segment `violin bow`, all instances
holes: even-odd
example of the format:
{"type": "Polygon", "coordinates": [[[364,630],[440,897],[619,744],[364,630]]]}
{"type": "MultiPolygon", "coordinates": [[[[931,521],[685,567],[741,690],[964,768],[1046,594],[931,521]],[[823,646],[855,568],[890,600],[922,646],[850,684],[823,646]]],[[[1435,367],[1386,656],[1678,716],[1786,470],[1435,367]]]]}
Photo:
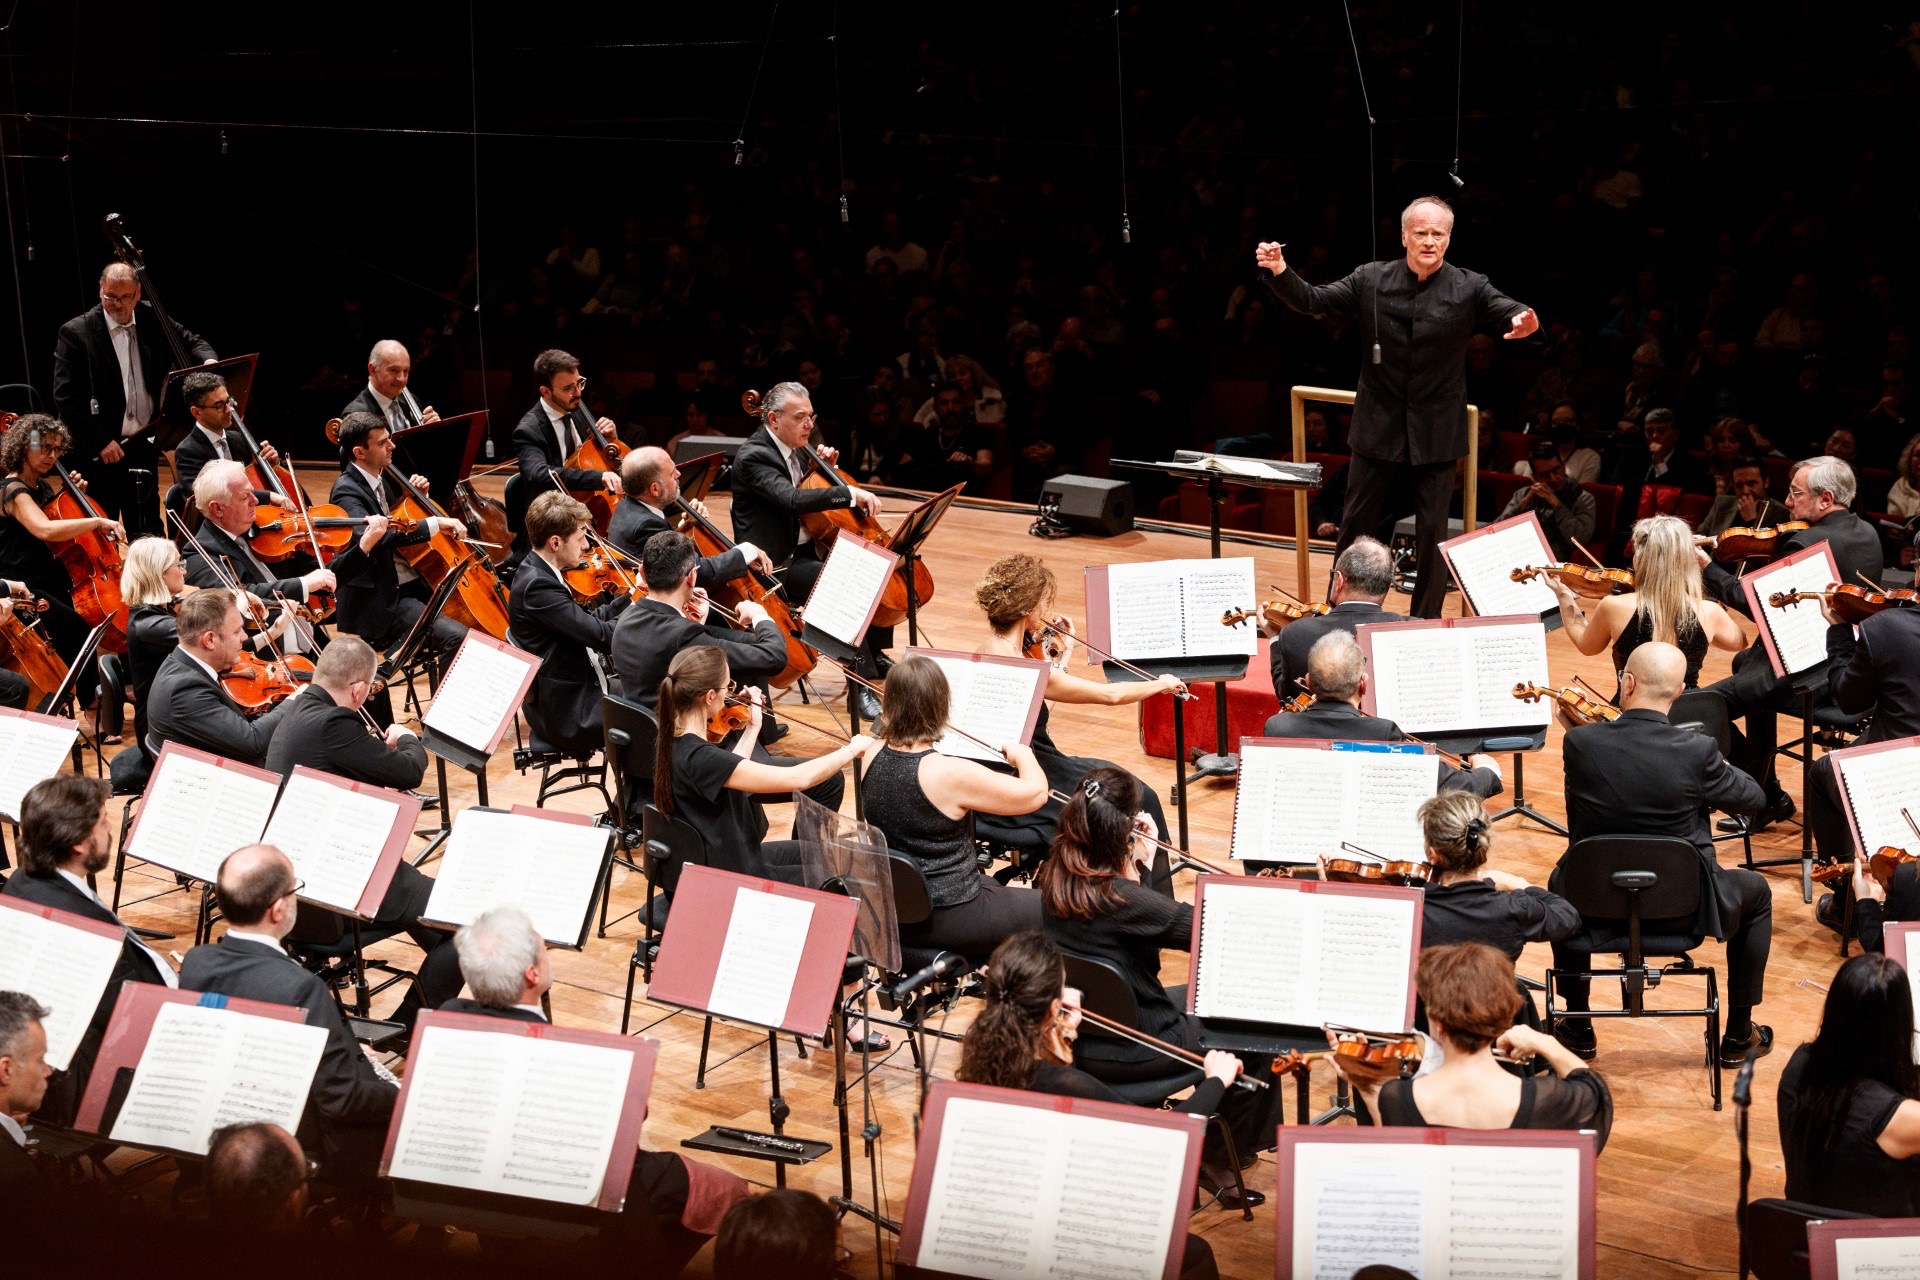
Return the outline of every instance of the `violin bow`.
{"type": "Polygon", "coordinates": [[[1901,811],[1902,816],[1918,838],[1920,838],[1920,824],[1917,824],[1911,812],[1907,807],[1903,807],[1901,811]]]}
{"type": "MultiPolygon", "coordinates": [[[[628,595],[632,595],[636,582],[625,570],[621,563],[621,558],[613,552],[589,519],[585,527],[590,543],[597,549],[607,556],[608,561],[623,584],[628,595]]],[[[566,488],[557,475],[550,469],[547,476],[557,491],[570,497],[571,493],[566,488]]]]}
{"type": "Polygon", "coordinates": [[[1605,570],[1606,566],[1587,548],[1577,539],[1569,539],[1572,545],[1597,569],[1605,570]]]}
{"type": "MultiPolygon", "coordinates": [[[[1073,635],[1072,639],[1094,653],[1110,661],[1123,670],[1135,676],[1143,682],[1153,682],[1161,678],[1126,660],[1121,659],[1078,635],[1073,635]]],[[[1183,693],[1176,696],[1183,700],[1192,700],[1198,697],[1189,689],[1183,693]]]]}
{"type": "MultiPolygon", "coordinates": [[[[1158,1039],[1135,1028],[1076,1006],[1082,1019],[1172,1059],[1195,1066],[1204,1067],[1205,1059],[1202,1055],[1158,1039]]],[[[1242,1087],[1254,1090],[1265,1090],[1269,1088],[1268,1082],[1249,1076],[1244,1071],[1233,1081],[1233,1087],[1242,1087]]]]}

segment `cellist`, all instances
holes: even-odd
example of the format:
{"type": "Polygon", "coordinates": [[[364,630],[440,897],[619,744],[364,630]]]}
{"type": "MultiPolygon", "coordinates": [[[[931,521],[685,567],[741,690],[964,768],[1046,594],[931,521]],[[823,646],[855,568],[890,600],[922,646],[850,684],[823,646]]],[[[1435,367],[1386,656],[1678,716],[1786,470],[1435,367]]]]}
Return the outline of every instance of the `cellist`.
{"type": "Polygon", "coordinates": [[[620,475],[615,471],[593,472],[564,466],[595,429],[610,436],[618,431],[611,419],[601,418],[594,422],[583,404],[585,381],[577,358],[559,349],[541,351],[533,366],[540,399],[517,424],[512,438],[527,502],[554,487],[550,476],[556,476],[570,492],[591,493],[602,491],[617,496],[622,492],[620,475]]]}
{"type": "MultiPolygon", "coordinates": [[[[667,451],[650,445],[633,449],[621,463],[622,498],[616,507],[607,534],[607,541],[637,562],[643,557],[645,545],[653,536],[673,528],[665,508],[680,501],[703,517],[710,515],[703,503],[681,496],[680,470],[667,451]]],[[[752,542],[737,542],[732,550],[718,556],[703,556],[696,574],[697,586],[711,593],[720,584],[744,574],[750,564],[770,573],[774,567],[768,556],[752,542]]]]}
{"type": "MultiPolygon", "coordinates": [[[[235,401],[223,376],[210,370],[198,370],[188,375],[181,383],[182,396],[196,425],[174,449],[175,481],[183,492],[192,492],[196,478],[206,464],[217,459],[233,460],[246,467],[256,460],[246,441],[237,433],[229,433],[235,401]]],[[[279,463],[278,454],[270,444],[263,444],[259,460],[270,466],[279,463]]],[[[273,501],[271,495],[257,490],[261,502],[273,501]]]]}

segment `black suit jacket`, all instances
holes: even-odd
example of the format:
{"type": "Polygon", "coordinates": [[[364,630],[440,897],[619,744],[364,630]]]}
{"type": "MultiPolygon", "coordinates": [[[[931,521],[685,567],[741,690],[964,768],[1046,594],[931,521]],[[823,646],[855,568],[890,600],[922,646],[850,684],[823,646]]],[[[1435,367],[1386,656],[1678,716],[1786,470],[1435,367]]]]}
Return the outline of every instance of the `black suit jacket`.
{"type": "MultiPolygon", "coordinates": [[[[1750,815],[1765,807],[1766,793],[1750,776],[1726,762],[1712,738],[1672,725],[1665,714],[1647,709],[1630,709],[1615,720],[1568,729],[1563,742],[1565,794],[1571,842],[1602,835],[1645,835],[1677,837],[1695,845],[1703,874],[1711,879],[1719,874],[1710,822],[1711,811],[1750,815]]],[[[1713,892],[1704,892],[1691,928],[1695,932],[1725,940],[1735,923],[1713,892]]]]}
{"type": "MultiPolygon", "coordinates": [[[[185,493],[190,494],[199,473],[208,463],[219,459],[219,453],[205,432],[195,425],[174,449],[175,481],[185,493]]],[[[238,431],[229,429],[225,436],[233,460],[250,466],[255,460],[255,454],[238,431]]],[[[256,490],[256,495],[263,502],[271,500],[260,490],[256,490]]]]}
{"type": "Polygon", "coordinates": [[[1829,686],[1835,704],[1851,715],[1874,709],[1872,724],[1858,739],[1858,746],[1920,735],[1920,613],[1910,608],[1893,608],[1863,619],[1856,638],[1853,626],[1841,623],[1828,628],[1829,686]]]}
{"type": "Polygon", "coordinates": [[[536,552],[522,560],[510,590],[508,612],[514,644],[543,660],[524,709],[539,718],[542,737],[555,747],[598,743],[601,735],[601,686],[587,651],[610,653],[617,619],[628,607],[630,599],[622,595],[592,611],[580,605],[548,564],[536,552]]]}
{"type": "Polygon", "coordinates": [[[514,1007],[504,1008],[488,1005],[461,997],[457,997],[440,1004],[439,1011],[539,1024],[545,1024],[549,1021],[538,1013],[514,1007]]]}
{"type": "MultiPolygon", "coordinates": [[[[393,616],[399,588],[394,558],[396,548],[428,541],[431,533],[423,526],[403,534],[391,528],[370,553],[362,549],[358,536],[336,555],[329,566],[336,575],[336,619],[339,630],[362,637],[377,648],[398,638],[399,628],[393,616]]],[[[328,500],[358,520],[382,513],[382,505],[369,482],[356,466],[345,466],[332,485],[328,500]]],[[[383,475],[381,481],[388,509],[402,498],[404,489],[392,475],[383,475]]]]}
{"type": "MultiPolygon", "coordinates": [[[[125,388],[105,313],[99,304],[62,325],[56,343],[52,391],[55,414],[75,433],[75,468],[82,468],[108,444],[119,441],[126,407],[125,388]]],[[[156,412],[166,375],[175,368],[171,346],[151,303],[143,300],[135,309],[134,334],[140,350],[142,379],[156,412]]],[[[218,358],[217,354],[204,339],[175,322],[168,322],[195,364],[218,358]]]]}
{"type": "Polygon", "coordinates": [[[659,684],[674,656],[691,644],[712,644],[727,654],[731,679],[746,683],[756,682],[778,673],[786,664],[785,641],[774,621],[763,621],[750,632],[717,625],[702,626],[659,600],[646,597],[626,610],[613,629],[612,654],[627,699],[653,709],[659,684]]]}
{"type": "MultiPolygon", "coordinates": [[[[210,520],[203,520],[194,534],[200,548],[189,544],[183,555],[183,565],[188,583],[204,588],[219,587],[228,569],[256,594],[272,606],[275,593],[280,594],[293,601],[305,601],[305,587],[299,578],[272,579],[256,568],[240,540],[229,535],[210,520]],[[217,563],[217,569],[202,556],[200,547],[217,563]]],[[[262,567],[270,574],[272,566],[261,561],[262,567]]]]}
{"type": "MultiPolygon", "coordinates": [[[[606,538],[615,548],[637,560],[642,558],[646,544],[658,533],[672,531],[666,519],[633,497],[622,497],[614,508],[606,538]]],[[[746,562],[743,554],[735,547],[721,556],[701,557],[696,572],[696,585],[712,593],[719,584],[746,573],[746,562]]]]}
{"type": "MultiPolygon", "coordinates": [[[[554,488],[548,474],[557,475],[568,491],[597,492],[603,489],[602,473],[595,470],[565,467],[566,456],[543,401],[538,401],[515,426],[512,440],[528,503],[538,494],[554,488]]],[[[577,437],[583,441],[591,438],[594,422],[589,410],[583,405],[567,415],[577,437]]]]}
{"type": "Polygon", "coordinates": [[[797,489],[779,446],[764,424],[741,445],[733,461],[731,518],[735,541],[747,541],[764,551],[777,566],[789,562],[798,543],[801,514],[851,507],[851,490],[843,485],[819,489],[797,489]]]}
{"type": "Polygon", "coordinates": [[[1344,278],[1324,286],[1312,286],[1290,268],[1277,277],[1260,273],[1269,290],[1291,309],[1305,314],[1352,316],[1363,353],[1380,343],[1381,363],[1362,357],[1349,442],[1354,452],[1378,459],[1422,465],[1451,461],[1467,454],[1465,349],[1477,330],[1504,329],[1526,306],[1502,294],[1482,275],[1447,263],[1422,283],[1402,259],[1365,263],[1344,278]]]}
{"type": "MultiPolygon", "coordinates": [[[[36,1117],[53,1124],[70,1126],[84,1093],[121,986],[128,982],[159,984],[161,980],[152,960],[129,933],[123,937],[122,949],[100,1001],[65,1071],[54,1073],[36,1117]]],[[[102,923],[125,927],[111,911],[98,904],[56,873],[41,874],[20,870],[9,877],[0,894],[25,902],[66,911],[102,923]]]]}
{"type": "Polygon", "coordinates": [[[305,1011],[307,1024],[323,1027],[328,1035],[309,1095],[308,1114],[325,1128],[384,1128],[389,1121],[398,1091],[379,1077],[358,1046],[343,1013],[324,983],[283,951],[260,943],[223,936],[218,942],[196,946],[187,953],[181,969],[182,988],[297,1007],[305,1011]]]}
{"type": "Polygon", "coordinates": [[[394,428],[394,416],[380,406],[369,384],[363,386],[341,411],[340,416],[344,417],[351,413],[363,412],[372,414],[389,424],[390,430],[419,425],[414,416],[406,410],[404,400],[398,401],[398,414],[404,421],[404,427],[394,428]]]}
{"type": "MultiPolygon", "coordinates": [[[[1264,728],[1264,736],[1279,738],[1395,742],[1407,741],[1405,733],[1390,719],[1365,715],[1353,703],[1321,698],[1302,711],[1293,713],[1282,712],[1269,719],[1264,728]]],[[[1466,790],[1484,799],[1499,794],[1504,787],[1499,773],[1487,768],[1459,769],[1437,758],[1437,790],[1466,790]]]]}
{"type": "Polygon", "coordinates": [[[175,742],[257,766],[262,765],[276,730],[304,692],[251,719],[183,648],[175,648],[161,664],[149,692],[147,718],[151,734],[163,742],[175,742]]]}
{"type": "Polygon", "coordinates": [[[356,712],[337,703],[324,687],[314,684],[288,703],[267,751],[264,767],[283,776],[290,776],[295,767],[302,765],[348,779],[400,790],[416,788],[422,781],[427,764],[427,752],[418,737],[404,737],[390,749],[381,738],[374,736],[356,712]]]}
{"type": "MultiPolygon", "coordinates": [[[[1779,556],[1784,557],[1826,541],[1837,567],[1840,581],[1859,584],[1863,573],[1871,580],[1877,581],[1882,562],[1881,540],[1872,525],[1847,510],[1835,510],[1805,530],[1788,534],[1779,543],[1779,556]]],[[[1744,614],[1749,613],[1740,579],[1716,560],[1703,569],[1703,585],[1707,594],[1744,614]]],[[[1762,642],[1756,639],[1751,647],[1764,653],[1762,642]]]]}
{"type": "Polygon", "coordinates": [[[1311,648],[1322,637],[1338,630],[1351,635],[1359,625],[1403,620],[1403,616],[1386,611],[1378,604],[1355,600],[1344,602],[1325,615],[1300,619],[1287,624],[1271,642],[1269,648],[1270,663],[1276,694],[1283,705],[1305,689],[1297,680],[1306,676],[1311,648]]]}
{"type": "MultiPolygon", "coordinates": [[[[0,1202],[7,1206],[8,1217],[15,1227],[13,1246],[37,1243],[47,1238],[49,1225],[45,1217],[53,1208],[53,1186],[31,1154],[6,1134],[0,1134],[0,1202]]],[[[30,1247],[21,1257],[23,1261],[35,1254],[30,1247]]]]}

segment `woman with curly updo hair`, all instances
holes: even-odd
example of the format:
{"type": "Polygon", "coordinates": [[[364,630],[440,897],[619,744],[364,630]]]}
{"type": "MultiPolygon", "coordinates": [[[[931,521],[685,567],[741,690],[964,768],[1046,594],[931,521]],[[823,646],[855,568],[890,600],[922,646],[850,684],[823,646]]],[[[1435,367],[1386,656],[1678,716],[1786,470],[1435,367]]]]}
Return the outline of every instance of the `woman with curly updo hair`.
{"type": "MultiPolygon", "coordinates": [[[[1159,693],[1185,694],[1186,684],[1170,674],[1147,682],[1111,683],[1086,678],[1068,671],[1073,648],[1073,623],[1056,610],[1057,582],[1051,570],[1034,555],[1016,554],[1001,558],[989,567],[975,589],[975,600],[987,617],[992,633],[974,652],[1002,656],[1023,657],[1028,640],[1050,627],[1058,637],[1059,651],[1052,661],[1045,694],[1047,701],[1073,705],[1123,706],[1139,703],[1159,693]]],[[[1032,738],[1032,747],[1053,790],[1070,794],[1089,771],[1100,767],[1117,768],[1105,760],[1068,756],[1054,743],[1049,730],[1050,708],[1043,707],[1032,738]]],[[[1050,839],[1059,818],[1060,804],[1051,800],[1045,807],[1019,820],[1050,839]]],[[[1160,797],[1142,783],[1143,809],[1151,816],[1159,839],[1169,838],[1160,797]]]]}

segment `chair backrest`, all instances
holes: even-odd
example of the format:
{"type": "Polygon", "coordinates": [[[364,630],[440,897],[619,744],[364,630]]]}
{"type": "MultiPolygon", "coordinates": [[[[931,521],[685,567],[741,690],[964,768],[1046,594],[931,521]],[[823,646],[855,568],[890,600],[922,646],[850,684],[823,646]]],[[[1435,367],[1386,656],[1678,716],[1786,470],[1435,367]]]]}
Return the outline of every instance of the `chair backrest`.
{"type": "Polygon", "coordinates": [[[1622,920],[1631,916],[1636,896],[1639,917],[1646,921],[1678,919],[1694,915],[1704,883],[1700,854],[1690,842],[1676,837],[1623,835],[1587,837],[1572,845],[1560,867],[1560,892],[1584,917],[1622,920]],[[1649,872],[1656,878],[1651,886],[1634,895],[1616,885],[1612,879],[1619,872],[1649,872]]]}
{"type": "Polygon", "coordinates": [[[642,809],[644,867],[650,883],[670,895],[674,891],[683,868],[688,865],[709,865],[705,840],[698,830],[681,819],[666,815],[649,802],[642,809]]]}
{"type": "Polygon", "coordinates": [[[931,918],[933,911],[929,887],[922,868],[918,862],[908,855],[889,849],[888,853],[897,924],[905,926],[924,923],[931,918]]]}
{"type": "Polygon", "coordinates": [[[1710,689],[1696,689],[1682,693],[1674,702],[1669,712],[1670,723],[1699,733],[1715,742],[1724,757],[1730,754],[1732,731],[1728,705],[1724,695],[1710,689]]]}
{"type": "Polygon", "coordinates": [[[1751,1202],[1747,1207],[1746,1229],[1748,1258],[1756,1280],[1808,1280],[1810,1273],[1808,1225],[1822,1220],[1866,1218],[1872,1215],[1830,1209],[1787,1199],[1766,1198],[1751,1202]]]}
{"type": "Polygon", "coordinates": [[[1616,484],[1605,484],[1597,482],[1582,482],[1581,487],[1595,498],[1595,537],[1603,540],[1611,536],[1616,528],[1623,491],[1623,487],[1616,484]]]}
{"type": "Polygon", "coordinates": [[[510,532],[517,536],[525,533],[524,521],[526,512],[531,500],[526,482],[519,472],[515,471],[509,475],[505,483],[502,500],[506,513],[510,532]]]}
{"type": "Polygon", "coordinates": [[[658,735],[657,719],[650,710],[624,698],[608,695],[600,700],[606,759],[613,772],[617,796],[623,807],[623,815],[651,795],[658,735]]]}
{"type": "MultiPolygon", "coordinates": [[[[1062,948],[1065,967],[1065,984],[1080,990],[1082,1008],[1125,1026],[1138,1027],[1139,1011],[1132,989],[1125,976],[1110,960],[1076,953],[1062,948]]],[[[1115,1034],[1088,1023],[1082,1027],[1082,1034],[1111,1036],[1115,1034]]]]}

